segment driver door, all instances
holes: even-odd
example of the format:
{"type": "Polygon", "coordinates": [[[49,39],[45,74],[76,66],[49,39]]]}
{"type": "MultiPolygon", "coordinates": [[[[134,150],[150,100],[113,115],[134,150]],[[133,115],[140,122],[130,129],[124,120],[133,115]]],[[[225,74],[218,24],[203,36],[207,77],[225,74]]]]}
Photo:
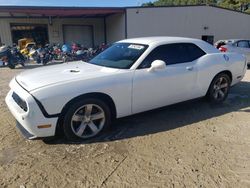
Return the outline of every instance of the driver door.
{"type": "Polygon", "coordinates": [[[187,56],[188,52],[186,51],[189,44],[185,43],[178,43],[174,44],[169,44],[160,46],[154,49],[144,60],[138,68],[134,73],[133,83],[132,106],[132,113],[137,113],[148,110],[172,104],[191,99],[196,98],[198,94],[196,85],[197,79],[197,63],[196,59],[204,55],[203,51],[198,55],[199,57],[193,57],[187,56]],[[166,67],[160,70],[149,71],[151,64],[155,60],[161,60],[166,63],[166,67]]]}

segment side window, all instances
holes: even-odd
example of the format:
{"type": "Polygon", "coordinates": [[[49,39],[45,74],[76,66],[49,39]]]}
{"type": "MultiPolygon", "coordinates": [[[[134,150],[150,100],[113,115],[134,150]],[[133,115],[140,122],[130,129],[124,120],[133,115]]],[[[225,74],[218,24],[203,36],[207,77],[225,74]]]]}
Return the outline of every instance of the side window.
{"type": "Polygon", "coordinates": [[[167,65],[174,64],[190,62],[195,60],[204,55],[205,55],[205,52],[199,48],[199,47],[194,44],[190,43],[175,43],[173,44],[169,44],[156,47],[144,60],[139,67],[140,68],[149,68],[154,60],[160,60],[164,61],[167,65]]]}
{"type": "Polygon", "coordinates": [[[188,43],[190,44],[185,44],[187,49],[188,57],[188,62],[194,61],[195,60],[206,54],[204,51],[194,44],[188,43]]]}
{"type": "Polygon", "coordinates": [[[249,48],[249,41],[243,40],[245,41],[241,40],[243,41],[238,41],[237,46],[243,48],[249,48]]]}
{"type": "Polygon", "coordinates": [[[157,47],[150,52],[150,53],[143,61],[140,65],[139,68],[148,68],[150,67],[152,62],[155,60],[162,60],[166,62],[165,55],[166,49],[166,45],[161,46],[157,47]]]}

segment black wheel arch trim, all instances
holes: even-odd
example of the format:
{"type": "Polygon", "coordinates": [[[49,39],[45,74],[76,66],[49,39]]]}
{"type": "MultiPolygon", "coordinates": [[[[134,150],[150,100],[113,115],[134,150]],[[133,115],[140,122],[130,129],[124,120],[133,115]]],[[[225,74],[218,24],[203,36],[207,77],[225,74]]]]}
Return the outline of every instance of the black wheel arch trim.
{"type": "Polygon", "coordinates": [[[70,105],[71,104],[76,101],[80,99],[87,98],[92,98],[103,99],[107,99],[107,101],[106,101],[111,108],[112,113],[114,113],[115,119],[117,115],[116,106],[112,97],[109,95],[105,93],[99,92],[89,92],[91,93],[87,93],[76,96],[68,101],[63,107],[61,113],[59,114],[64,114],[65,111],[70,105]]]}
{"type": "Polygon", "coordinates": [[[68,105],[75,100],[79,99],[80,98],[87,97],[91,97],[100,95],[110,98],[108,99],[112,101],[108,101],[109,104],[107,105],[111,105],[110,108],[111,106],[111,111],[113,119],[114,118],[116,118],[117,113],[115,104],[112,98],[108,95],[104,93],[95,92],[93,93],[87,93],[76,97],[67,102],[64,106],[61,112],[62,113],[52,114],[48,114],[48,113],[41,102],[34,96],[31,93],[31,95],[34,99],[39,107],[41,111],[46,118],[51,118],[60,117],[60,116],[68,105]]]}
{"type": "Polygon", "coordinates": [[[56,134],[61,134],[62,132],[62,122],[64,118],[64,116],[69,106],[74,102],[80,99],[87,98],[94,98],[101,95],[104,96],[108,97],[111,101],[108,101],[112,103],[110,104],[109,104],[111,108],[111,115],[113,120],[117,118],[117,111],[113,98],[109,95],[105,93],[97,92],[90,92],[92,93],[87,93],[80,95],[76,96],[70,100],[64,105],[57,121],[56,132],[56,134]]]}
{"type": "Polygon", "coordinates": [[[60,113],[56,114],[48,114],[48,113],[40,101],[35,97],[31,94],[32,98],[33,97],[41,111],[43,113],[44,117],[49,118],[53,118],[61,116],[60,115],[60,113]]]}
{"type": "Polygon", "coordinates": [[[206,94],[206,96],[208,92],[211,85],[213,81],[216,76],[223,73],[228,75],[230,79],[230,82],[232,82],[233,78],[232,72],[229,70],[224,70],[220,72],[215,75],[212,79],[208,87],[206,94]]]}

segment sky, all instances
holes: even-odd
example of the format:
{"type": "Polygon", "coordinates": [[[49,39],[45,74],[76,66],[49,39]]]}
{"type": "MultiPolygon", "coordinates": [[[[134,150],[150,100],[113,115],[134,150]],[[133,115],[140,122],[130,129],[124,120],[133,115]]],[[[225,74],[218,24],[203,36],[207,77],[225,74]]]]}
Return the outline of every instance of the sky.
{"type": "Polygon", "coordinates": [[[75,7],[79,6],[84,7],[116,7],[135,6],[139,6],[143,3],[151,1],[149,0],[0,0],[0,5],[9,5],[28,6],[66,6],[75,7]]]}

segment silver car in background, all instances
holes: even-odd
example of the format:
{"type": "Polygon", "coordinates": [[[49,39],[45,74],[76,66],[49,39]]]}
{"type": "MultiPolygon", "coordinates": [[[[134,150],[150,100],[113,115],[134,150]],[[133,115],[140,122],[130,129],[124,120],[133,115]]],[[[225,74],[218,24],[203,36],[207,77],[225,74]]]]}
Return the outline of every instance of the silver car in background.
{"type": "Polygon", "coordinates": [[[234,52],[246,55],[247,61],[248,66],[250,66],[250,40],[246,39],[228,39],[226,40],[220,40],[215,43],[215,47],[217,48],[222,52],[234,52]]]}

